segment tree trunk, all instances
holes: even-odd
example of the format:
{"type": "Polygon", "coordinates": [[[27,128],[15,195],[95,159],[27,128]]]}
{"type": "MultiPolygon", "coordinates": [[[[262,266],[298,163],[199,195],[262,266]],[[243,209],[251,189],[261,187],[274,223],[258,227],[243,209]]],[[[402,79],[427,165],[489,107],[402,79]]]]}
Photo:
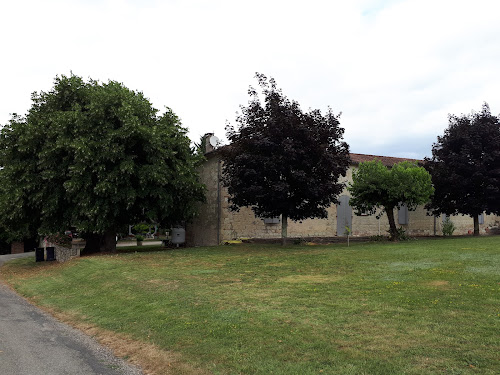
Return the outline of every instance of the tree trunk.
{"type": "Polygon", "coordinates": [[[108,252],[112,252],[115,253],[116,251],[116,231],[114,230],[107,230],[104,234],[103,239],[104,251],[108,252]]]}
{"type": "Polygon", "coordinates": [[[386,213],[388,218],[390,229],[389,233],[390,235],[390,240],[395,241],[397,238],[397,229],[395,224],[394,211],[394,207],[386,207],[386,213]]]}
{"type": "Polygon", "coordinates": [[[479,219],[478,215],[474,215],[473,219],[474,223],[474,230],[473,235],[475,236],[479,236],[479,219]]]}
{"type": "Polygon", "coordinates": [[[283,214],[282,215],[282,228],[281,232],[282,240],[282,246],[284,246],[286,245],[287,235],[287,215],[283,214]]]}
{"type": "Polygon", "coordinates": [[[101,251],[100,245],[102,236],[99,234],[93,233],[89,233],[91,234],[86,234],[82,237],[85,239],[86,243],[85,247],[82,252],[82,255],[96,253],[101,251]]]}
{"type": "Polygon", "coordinates": [[[24,250],[25,252],[29,252],[34,250],[34,248],[38,247],[38,239],[37,237],[34,237],[30,238],[26,238],[23,240],[24,244],[24,250]]]}

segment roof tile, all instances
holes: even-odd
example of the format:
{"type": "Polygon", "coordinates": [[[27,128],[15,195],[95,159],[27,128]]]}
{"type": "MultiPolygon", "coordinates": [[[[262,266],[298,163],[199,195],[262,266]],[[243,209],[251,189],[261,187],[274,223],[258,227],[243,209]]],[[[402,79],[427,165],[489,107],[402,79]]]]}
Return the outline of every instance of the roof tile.
{"type": "Polygon", "coordinates": [[[383,165],[391,167],[395,164],[405,161],[417,162],[416,163],[422,162],[422,160],[406,158],[402,158],[385,156],[370,155],[364,154],[360,154],[350,153],[351,163],[357,165],[362,162],[377,160],[376,161],[381,161],[383,165]]]}

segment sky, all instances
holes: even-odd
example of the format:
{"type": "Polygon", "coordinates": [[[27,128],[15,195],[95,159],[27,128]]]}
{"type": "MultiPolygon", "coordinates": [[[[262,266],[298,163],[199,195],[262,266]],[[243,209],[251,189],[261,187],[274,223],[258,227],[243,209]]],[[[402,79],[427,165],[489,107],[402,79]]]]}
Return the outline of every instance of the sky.
{"type": "Polygon", "coordinates": [[[180,117],[191,139],[197,142],[204,133],[214,133],[226,144],[225,127],[228,122],[234,125],[239,106],[248,104],[248,87],[257,85],[254,73],[259,72],[274,78],[287,97],[298,102],[303,110],[319,109],[325,113],[329,106],[336,113],[341,113],[340,122],[345,131],[344,138],[354,153],[416,158],[431,156],[432,145],[448,126],[448,114],[465,114],[479,110],[486,101],[495,115],[500,114],[500,3],[496,0],[316,0],[301,1],[261,0],[108,0],[18,0],[0,2],[0,126],[8,123],[12,113],[26,114],[31,105],[31,92],[51,90],[56,76],[74,74],[86,79],[119,81],[132,90],[141,91],[160,112],[168,105],[180,117]]]}

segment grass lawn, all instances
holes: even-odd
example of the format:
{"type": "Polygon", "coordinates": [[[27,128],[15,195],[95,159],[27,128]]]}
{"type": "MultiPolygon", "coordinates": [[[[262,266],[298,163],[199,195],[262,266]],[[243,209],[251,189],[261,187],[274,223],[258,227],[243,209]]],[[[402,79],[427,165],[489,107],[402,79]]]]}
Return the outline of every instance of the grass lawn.
{"type": "Polygon", "coordinates": [[[78,322],[116,333],[164,351],[171,360],[150,369],[159,373],[260,374],[500,374],[500,236],[477,238],[458,238],[390,243],[362,243],[312,246],[246,245],[183,249],[86,257],[63,264],[35,263],[33,259],[19,259],[4,265],[0,275],[19,292],[37,303],[78,322]]]}

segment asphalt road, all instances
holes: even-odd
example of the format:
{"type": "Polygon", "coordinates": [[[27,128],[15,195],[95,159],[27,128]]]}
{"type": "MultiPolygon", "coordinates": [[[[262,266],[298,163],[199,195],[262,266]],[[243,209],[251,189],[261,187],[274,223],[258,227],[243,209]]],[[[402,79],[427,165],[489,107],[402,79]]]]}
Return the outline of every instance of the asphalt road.
{"type": "MultiPolygon", "coordinates": [[[[110,351],[79,331],[59,322],[47,314],[30,304],[11,290],[7,286],[0,282],[0,375],[118,375],[142,375],[141,371],[113,355],[110,351]]],[[[35,257],[33,252],[16,255],[0,255],[0,274],[2,263],[7,260],[27,256],[35,257]]]]}

